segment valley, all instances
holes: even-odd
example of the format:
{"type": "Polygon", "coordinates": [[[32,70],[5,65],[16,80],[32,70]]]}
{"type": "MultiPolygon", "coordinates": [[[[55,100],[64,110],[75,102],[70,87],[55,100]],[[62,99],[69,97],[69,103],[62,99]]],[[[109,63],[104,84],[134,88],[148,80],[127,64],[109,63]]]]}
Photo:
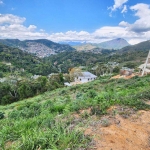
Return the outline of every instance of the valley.
{"type": "MultiPolygon", "coordinates": [[[[34,149],[38,150],[46,149],[71,150],[75,149],[79,150],[84,149],[90,150],[117,149],[121,150],[126,149],[132,150],[136,142],[136,149],[140,147],[145,150],[149,149],[149,138],[150,136],[148,127],[150,122],[149,118],[150,112],[150,97],[149,93],[150,89],[149,75],[141,77],[136,75],[129,79],[117,78],[111,78],[120,73],[122,68],[131,68],[138,72],[139,65],[145,62],[150,47],[148,41],[137,45],[125,47],[119,50],[102,50],[101,53],[96,53],[84,51],[67,51],[55,54],[45,58],[36,56],[18,48],[7,46],[3,44],[0,45],[0,74],[1,76],[0,89],[0,150],[7,149],[13,150],[17,148],[19,150],[25,149],[28,150],[34,149]],[[87,83],[74,85],[69,87],[64,86],[65,82],[72,82],[75,76],[71,73],[76,73],[77,69],[79,73],[82,71],[89,71],[96,75],[96,79],[87,83]]],[[[36,43],[32,48],[41,47],[36,43]]]]}
{"type": "Polygon", "coordinates": [[[46,0],[42,1],[38,0],[0,0],[0,150],[150,150],[150,21],[150,4],[149,0],[108,0],[104,1],[96,0],[46,0]]]}

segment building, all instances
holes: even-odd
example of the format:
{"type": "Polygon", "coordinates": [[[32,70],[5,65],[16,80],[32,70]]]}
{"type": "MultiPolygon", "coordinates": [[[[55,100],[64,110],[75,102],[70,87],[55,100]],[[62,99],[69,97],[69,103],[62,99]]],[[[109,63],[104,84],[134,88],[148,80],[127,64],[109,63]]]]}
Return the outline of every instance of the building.
{"type": "Polygon", "coordinates": [[[74,81],[77,82],[78,82],[84,83],[89,82],[94,80],[98,77],[93,74],[89,72],[81,72],[80,74],[75,77],[74,81]]]}

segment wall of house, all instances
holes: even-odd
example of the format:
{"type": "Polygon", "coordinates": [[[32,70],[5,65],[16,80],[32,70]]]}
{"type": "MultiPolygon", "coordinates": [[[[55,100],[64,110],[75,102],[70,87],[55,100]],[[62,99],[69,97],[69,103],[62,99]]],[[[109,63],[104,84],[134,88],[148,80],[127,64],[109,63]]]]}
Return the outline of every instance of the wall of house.
{"type": "Polygon", "coordinates": [[[75,82],[88,82],[92,81],[96,79],[96,76],[95,78],[85,77],[76,77],[75,80],[75,82]]]}

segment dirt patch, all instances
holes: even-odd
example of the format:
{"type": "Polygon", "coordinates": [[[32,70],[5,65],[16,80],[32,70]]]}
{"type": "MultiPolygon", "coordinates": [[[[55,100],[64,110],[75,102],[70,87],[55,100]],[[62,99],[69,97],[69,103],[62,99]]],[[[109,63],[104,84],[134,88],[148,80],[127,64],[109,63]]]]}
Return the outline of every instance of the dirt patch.
{"type": "Polygon", "coordinates": [[[132,112],[127,118],[125,118],[121,115],[118,114],[114,116],[105,116],[99,120],[97,119],[94,124],[94,120],[91,125],[90,123],[88,130],[87,128],[84,134],[92,136],[95,142],[95,144],[94,149],[101,150],[150,150],[150,111],[140,111],[136,112],[132,112]],[[109,122],[108,126],[104,127],[102,123],[104,119],[108,121],[109,122]]]}
{"type": "Polygon", "coordinates": [[[110,78],[113,79],[120,79],[121,78],[126,79],[130,79],[136,75],[138,74],[134,73],[136,74],[133,73],[132,74],[128,76],[126,75],[117,75],[110,78]]]}
{"type": "Polygon", "coordinates": [[[150,100],[148,101],[144,102],[149,105],[150,105],[150,100]]]}

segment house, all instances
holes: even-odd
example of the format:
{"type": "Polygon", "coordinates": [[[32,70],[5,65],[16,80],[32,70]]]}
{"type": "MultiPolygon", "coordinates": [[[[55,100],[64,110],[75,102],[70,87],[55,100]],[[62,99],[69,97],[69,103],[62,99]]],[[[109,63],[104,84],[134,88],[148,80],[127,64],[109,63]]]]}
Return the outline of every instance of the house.
{"type": "Polygon", "coordinates": [[[93,74],[89,72],[81,72],[80,74],[75,77],[74,81],[77,82],[78,82],[84,83],[89,82],[94,80],[98,77],[93,74]]]}

